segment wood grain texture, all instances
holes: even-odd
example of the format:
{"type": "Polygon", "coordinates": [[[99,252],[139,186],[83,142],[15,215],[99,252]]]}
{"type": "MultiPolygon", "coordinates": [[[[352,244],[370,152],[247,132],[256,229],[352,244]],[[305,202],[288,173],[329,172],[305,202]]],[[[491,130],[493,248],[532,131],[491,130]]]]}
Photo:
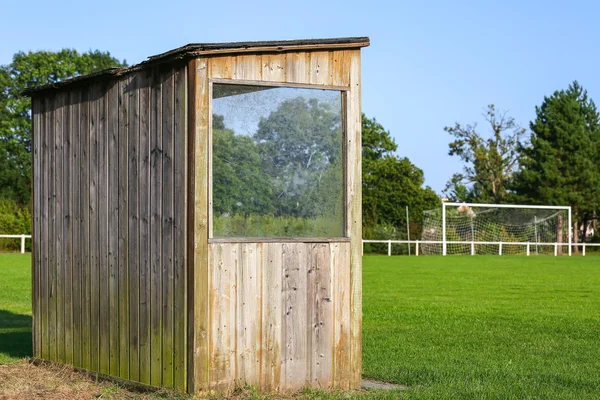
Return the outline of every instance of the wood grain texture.
{"type": "Polygon", "coordinates": [[[285,355],[282,366],[282,374],[283,386],[288,390],[299,390],[309,382],[308,370],[309,366],[307,357],[308,341],[308,297],[307,284],[310,261],[310,249],[305,244],[297,243],[284,243],[283,247],[282,274],[283,283],[282,287],[283,293],[283,342],[285,355]]]}
{"type": "Polygon", "coordinates": [[[49,266],[48,261],[49,231],[48,204],[50,199],[49,180],[49,161],[50,145],[47,132],[49,113],[47,109],[50,101],[46,98],[38,100],[40,105],[39,120],[41,148],[42,154],[40,158],[40,175],[34,178],[35,188],[40,194],[40,225],[38,245],[40,246],[40,256],[38,261],[40,264],[40,269],[38,277],[39,281],[39,294],[40,338],[39,357],[49,360],[48,311],[48,272],[49,266]]]}
{"type": "MultiPolygon", "coordinates": [[[[119,234],[120,230],[119,217],[120,212],[119,193],[119,179],[121,175],[119,160],[119,123],[121,96],[118,81],[110,86],[106,97],[107,117],[106,125],[108,145],[107,162],[107,179],[101,179],[107,183],[108,212],[107,210],[108,226],[105,237],[108,242],[108,293],[106,293],[106,302],[100,302],[108,304],[107,321],[101,321],[101,326],[105,326],[108,331],[108,357],[109,361],[108,372],[103,373],[119,376],[119,331],[120,327],[119,304],[119,283],[121,278],[119,268],[119,234]]],[[[104,231],[102,235],[104,241],[104,231]]]]}
{"type": "Polygon", "coordinates": [[[69,92],[64,94],[63,119],[63,151],[62,155],[63,161],[63,168],[62,177],[63,183],[62,191],[63,213],[62,223],[63,241],[62,251],[63,255],[63,271],[64,315],[64,362],[68,364],[73,364],[73,301],[72,258],[72,203],[71,199],[72,191],[71,146],[71,139],[72,131],[71,116],[72,112],[69,92]]]}
{"type": "Polygon", "coordinates": [[[151,372],[150,383],[157,386],[162,385],[162,271],[162,152],[162,93],[161,76],[159,71],[154,71],[152,78],[151,89],[150,116],[150,328],[151,334],[150,351],[151,359],[150,368],[151,372]]]}
{"type": "Polygon", "coordinates": [[[128,196],[129,186],[128,178],[129,154],[128,138],[129,134],[129,105],[127,92],[131,81],[131,76],[119,80],[118,89],[118,133],[117,162],[119,174],[117,180],[112,184],[118,188],[118,228],[110,235],[117,235],[118,239],[117,271],[118,277],[117,314],[113,319],[118,322],[116,342],[117,352],[116,361],[111,356],[111,374],[129,380],[129,281],[128,258],[129,234],[128,226],[129,216],[128,196]],[[112,367],[116,367],[114,373],[112,367]]]}
{"type": "Polygon", "coordinates": [[[140,247],[139,222],[140,217],[139,210],[139,169],[140,152],[139,148],[140,136],[140,74],[135,74],[124,89],[124,95],[128,104],[127,122],[128,120],[127,149],[126,153],[127,161],[127,206],[128,210],[127,231],[128,242],[127,251],[128,280],[127,284],[128,298],[128,312],[125,316],[128,320],[129,328],[125,339],[125,343],[121,342],[121,347],[126,346],[129,352],[128,360],[123,360],[124,354],[121,360],[121,367],[127,361],[129,368],[129,379],[133,381],[140,381],[140,359],[139,355],[140,319],[140,283],[139,252],[140,247]]]}
{"type": "Polygon", "coordinates": [[[151,323],[150,319],[151,311],[150,281],[151,277],[150,270],[151,266],[150,249],[150,198],[150,153],[150,113],[151,91],[149,78],[151,74],[140,74],[139,104],[140,109],[139,156],[139,235],[140,239],[139,262],[139,350],[139,381],[146,384],[150,384],[151,348],[151,323]]]}
{"type": "Polygon", "coordinates": [[[162,284],[162,371],[162,386],[173,387],[173,332],[174,328],[173,313],[174,303],[173,254],[174,220],[173,197],[173,179],[174,175],[173,164],[173,127],[174,83],[173,74],[171,70],[164,72],[161,78],[162,95],[162,185],[160,189],[162,194],[162,284]]]}
{"type": "Polygon", "coordinates": [[[325,244],[313,244],[311,251],[311,261],[308,282],[308,324],[310,328],[309,341],[310,385],[315,388],[326,389],[331,388],[333,345],[332,347],[333,329],[333,320],[331,268],[329,245],[325,244]]]}
{"type": "Polygon", "coordinates": [[[210,310],[212,325],[210,333],[210,390],[225,393],[233,391],[232,378],[237,386],[252,385],[264,390],[297,390],[307,386],[321,388],[348,387],[350,374],[349,334],[350,330],[349,273],[349,242],[337,243],[214,243],[209,246],[211,271],[210,292],[210,310]],[[232,330],[230,324],[236,324],[232,330]]]}
{"type": "Polygon", "coordinates": [[[91,354],[90,346],[91,334],[90,322],[91,302],[91,270],[90,247],[90,196],[91,192],[90,187],[90,118],[89,120],[90,108],[89,95],[90,89],[83,89],[82,93],[80,107],[79,133],[80,143],[80,162],[79,166],[80,172],[80,194],[79,199],[81,211],[81,227],[80,225],[81,244],[79,248],[81,256],[81,351],[81,367],[87,369],[92,369],[90,360],[91,354]]]}
{"type": "Polygon", "coordinates": [[[65,293],[63,246],[64,241],[63,234],[64,211],[65,205],[63,200],[64,196],[63,187],[64,179],[63,175],[64,161],[63,149],[64,143],[64,113],[65,93],[57,93],[55,100],[55,168],[54,172],[55,188],[55,194],[54,198],[55,208],[55,240],[54,244],[55,254],[55,297],[56,319],[55,339],[56,361],[63,363],[65,362],[65,302],[64,291],[65,293]]]}
{"type": "Polygon", "coordinates": [[[188,170],[187,161],[188,157],[187,146],[187,68],[184,67],[175,71],[174,78],[174,126],[173,130],[174,140],[173,156],[174,182],[174,228],[173,236],[174,244],[173,261],[174,275],[173,279],[174,293],[174,342],[173,346],[174,356],[174,386],[181,390],[187,390],[187,370],[186,366],[187,350],[187,334],[186,330],[187,318],[187,273],[186,256],[187,244],[186,227],[187,209],[187,176],[188,170]]]}
{"type": "Polygon", "coordinates": [[[80,116],[81,90],[70,92],[70,118],[71,154],[69,168],[72,174],[71,183],[71,208],[72,212],[71,223],[72,228],[71,235],[72,245],[71,249],[72,255],[72,327],[73,331],[72,342],[72,364],[81,368],[81,332],[82,322],[81,318],[82,312],[82,274],[81,251],[82,242],[80,236],[81,215],[80,200],[80,178],[81,172],[79,160],[80,158],[80,116]]]}
{"type": "Polygon", "coordinates": [[[187,332],[186,285],[186,196],[187,86],[185,69],[172,69],[163,74],[157,70],[154,88],[149,85],[145,72],[42,98],[35,108],[33,154],[34,194],[34,231],[40,238],[34,247],[32,292],[34,296],[34,340],[39,334],[39,344],[32,343],[36,354],[43,358],[126,379],[187,389],[185,364],[187,332]],[[161,79],[166,78],[170,83],[163,85],[161,79]],[[164,186],[162,176],[168,176],[164,186]],[[163,91],[165,85],[172,89],[163,91]]]}
{"type": "Polygon", "coordinates": [[[209,96],[208,65],[206,59],[196,59],[189,62],[190,121],[189,125],[190,141],[190,203],[190,229],[191,246],[188,274],[189,280],[188,287],[190,291],[190,317],[189,321],[190,327],[189,342],[193,343],[190,350],[191,354],[190,369],[194,373],[189,387],[196,392],[209,390],[209,371],[210,367],[209,354],[209,333],[210,329],[209,300],[209,283],[211,279],[209,268],[208,235],[208,156],[209,96]]]}
{"type": "Polygon", "coordinates": [[[346,136],[347,172],[347,227],[351,242],[350,267],[351,303],[350,316],[351,370],[350,389],[356,389],[360,388],[362,377],[362,252],[362,205],[361,184],[362,180],[361,169],[361,118],[360,85],[360,50],[347,51],[350,58],[349,64],[350,90],[348,97],[347,128],[346,136]]]}

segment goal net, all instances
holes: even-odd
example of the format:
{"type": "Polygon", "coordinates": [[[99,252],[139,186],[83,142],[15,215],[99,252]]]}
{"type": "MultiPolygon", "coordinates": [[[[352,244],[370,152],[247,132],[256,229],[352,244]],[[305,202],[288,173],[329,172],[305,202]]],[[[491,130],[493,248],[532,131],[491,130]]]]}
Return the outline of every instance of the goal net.
{"type": "Polygon", "coordinates": [[[570,237],[569,233],[570,219],[570,207],[477,204],[459,203],[442,203],[442,208],[424,211],[421,250],[424,255],[440,255],[519,254],[570,254],[570,237]]]}

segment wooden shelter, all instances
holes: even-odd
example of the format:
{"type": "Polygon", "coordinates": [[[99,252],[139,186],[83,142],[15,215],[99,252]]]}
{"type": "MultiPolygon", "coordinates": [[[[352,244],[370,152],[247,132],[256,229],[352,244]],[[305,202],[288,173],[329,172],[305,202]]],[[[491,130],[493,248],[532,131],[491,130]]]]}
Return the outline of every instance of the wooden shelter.
{"type": "Polygon", "coordinates": [[[33,357],[154,386],[173,387],[190,392],[207,391],[228,392],[247,383],[264,391],[291,390],[306,387],[356,389],[361,383],[361,148],[360,49],[370,43],[367,37],[352,38],[209,44],[192,44],[152,57],[137,66],[109,70],[27,90],[33,106],[33,357]]]}

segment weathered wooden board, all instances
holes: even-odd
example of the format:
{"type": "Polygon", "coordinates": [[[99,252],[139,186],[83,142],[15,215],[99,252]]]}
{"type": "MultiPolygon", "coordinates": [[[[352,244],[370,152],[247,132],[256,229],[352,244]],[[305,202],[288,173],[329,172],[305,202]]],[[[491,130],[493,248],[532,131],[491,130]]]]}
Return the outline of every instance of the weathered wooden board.
{"type": "Polygon", "coordinates": [[[209,245],[211,272],[209,305],[212,324],[210,338],[209,390],[230,392],[235,386],[253,385],[265,390],[296,390],[308,385],[326,389],[342,385],[349,386],[350,360],[348,345],[350,328],[349,277],[350,267],[349,262],[350,242],[336,243],[214,243],[209,245]],[[342,300],[346,301],[345,305],[339,305],[342,300]],[[342,282],[334,282],[337,277],[342,282]]]}
{"type": "MultiPolygon", "coordinates": [[[[120,228],[119,217],[120,212],[119,195],[119,178],[122,173],[119,163],[119,118],[120,104],[119,82],[113,82],[108,91],[106,104],[107,110],[107,129],[108,151],[107,171],[108,225],[106,233],[108,244],[108,291],[106,299],[108,304],[107,321],[101,321],[101,330],[108,330],[108,349],[109,373],[119,377],[119,328],[120,324],[119,311],[119,282],[121,278],[119,268],[119,232],[120,228]],[[102,328],[104,322],[106,328],[102,328]]],[[[101,349],[107,347],[101,346],[101,349]]]]}
{"type": "Polygon", "coordinates": [[[186,219],[187,111],[187,77],[185,67],[156,72],[154,85],[150,87],[144,71],[112,81],[61,92],[36,100],[34,111],[33,171],[35,184],[33,195],[35,241],[33,263],[34,356],[145,383],[186,389],[187,329],[186,247],[187,239],[186,219]]]}
{"type": "Polygon", "coordinates": [[[151,333],[150,352],[151,358],[150,369],[151,373],[150,383],[157,386],[162,383],[162,308],[162,293],[161,289],[162,279],[162,163],[162,88],[160,71],[154,71],[151,84],[150,119],[150,305],[150,327],[151,333]]]}
{"type": "Polygon", "coordinates": [[[162,84],[162,174],[162,278],[162,332],[162,385],[169,387],[173,387],[173,340],[172,333],[174,328],[173,313],[174,301],[173,290],[173,242],[174,232],[173,225],[174,221],[173,206],[173,128],[174,119],[173,115],[174,81],[172,71],[166,71],[161,78],[162,84]]]}
{"type": "Polygon", "coordinates": [[[129,282],[128,253],[129,237],[128,194],[129,186],[128,171],[130,152],[128,144],[129,126],[129,106],[127,90],[131,81],[131,75],[119,81],[117,93],[118,99],[118,104],[117,118],[118,122],[117,147],[117,162],[119,174],[113,185],[117,187],[118,199],[117,205],[118,209],[118,229],[111,233],[118,237],[117,274],[117,314],[112,320],[118,321],[116,339],[117,356],[113,358],[111,354],[111,373],[122,378],[129,379],[129,282]]]}
{"type": "Polygon", "coordinates": [[[351,299],[350,320],[350,346],[351,364],[350,369],[352,373],[350,383],[351,388],[359,388],[362,380],[362,250],[362,202],[361,145],[360,60],[360,50],[345,51],[349,60],[350,89],[347,102],[348,112],[347,122],[346,143],[347,165],[346,163],[347,187],[347,222],[346,226],[348,235],[351,239],[350,270],[351,299]]]}
{"type": "Polygon", "coordinates": [[[150,251],[150,201],[144,199],[151,199],[150,194],[150,111],[151,92],[149,78],[150,74],[148,72],[140,74],[139,101],[140,112],[139,153],[139,211],[140,215],[139,222],[140,251],[138,264],[139,272],[139,364],[140,375],[139,381],[146,384],[150,384],[151,348],[151,324],[150,273],[151,264],[150,251]]]}
{"type": "Polygon", "coordinates": [[[186,294],[187,280],[187,239],[186,235],[187,227],[186,223],[187,219],[187,183],[188,175],[187,139],[186,135],[187,129],[187,70],[184,68],[174,71],[174,99],[173,162],[174,175],[173,182],[174,230],[173,234],[174,248],[173,253],[174,283],[174,331],[173,336],[174,366],[173,374],[175,387],[184,391],[187,385],[187,370],[186,366],[187,342],[186,324],[187,320],[187,298],[186,294]]]}

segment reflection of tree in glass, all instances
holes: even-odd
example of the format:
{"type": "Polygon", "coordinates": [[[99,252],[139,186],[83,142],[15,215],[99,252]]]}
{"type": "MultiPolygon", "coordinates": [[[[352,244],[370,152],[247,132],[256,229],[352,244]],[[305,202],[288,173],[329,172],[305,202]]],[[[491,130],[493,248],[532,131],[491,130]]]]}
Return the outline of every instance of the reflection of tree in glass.
{"type": "Polygon", "coordinates": [[[341,208],[343,191],[342,170],[342,137],[340,107],[334,109],[330,104],[298,97],[281,103],[278,109],[270,114],[268,118],[261,118],[254,138],[263,160],[262,169],[272,180],[274,193],[277,197],[272,204],[276,207],[278,215],[288,215],[298,217],[308,217],[320,215],[332,215],[341,208]]]}
{"type": "Polygon", "coordinates": [[[213,115],[213,210],[216,215],[253,214],[270,215],[277,217],[311,218],[325,216],[341,223],[343,210],[343,177],[342,154],[341,103],[337,101],[335,107],[328,103],[300,97],[284,101],[266,118],[261,118],[257,132],[252,136],[238,135],[224,126],[223,116],[213,115]]]}
{"type": "Polygon", "coordinates": [[[233,131],[224,127],[223,116],[213,115],[213,197],[214,201],[213,212],[217,215],[232,215],[238,213],[246,215],[252,213],[271,214],[274,210],[270,203],[272,190],[269,181],[263,178],[261,168],[261,159],[257,147],[251,137],[235,135],[233,131]]]}

